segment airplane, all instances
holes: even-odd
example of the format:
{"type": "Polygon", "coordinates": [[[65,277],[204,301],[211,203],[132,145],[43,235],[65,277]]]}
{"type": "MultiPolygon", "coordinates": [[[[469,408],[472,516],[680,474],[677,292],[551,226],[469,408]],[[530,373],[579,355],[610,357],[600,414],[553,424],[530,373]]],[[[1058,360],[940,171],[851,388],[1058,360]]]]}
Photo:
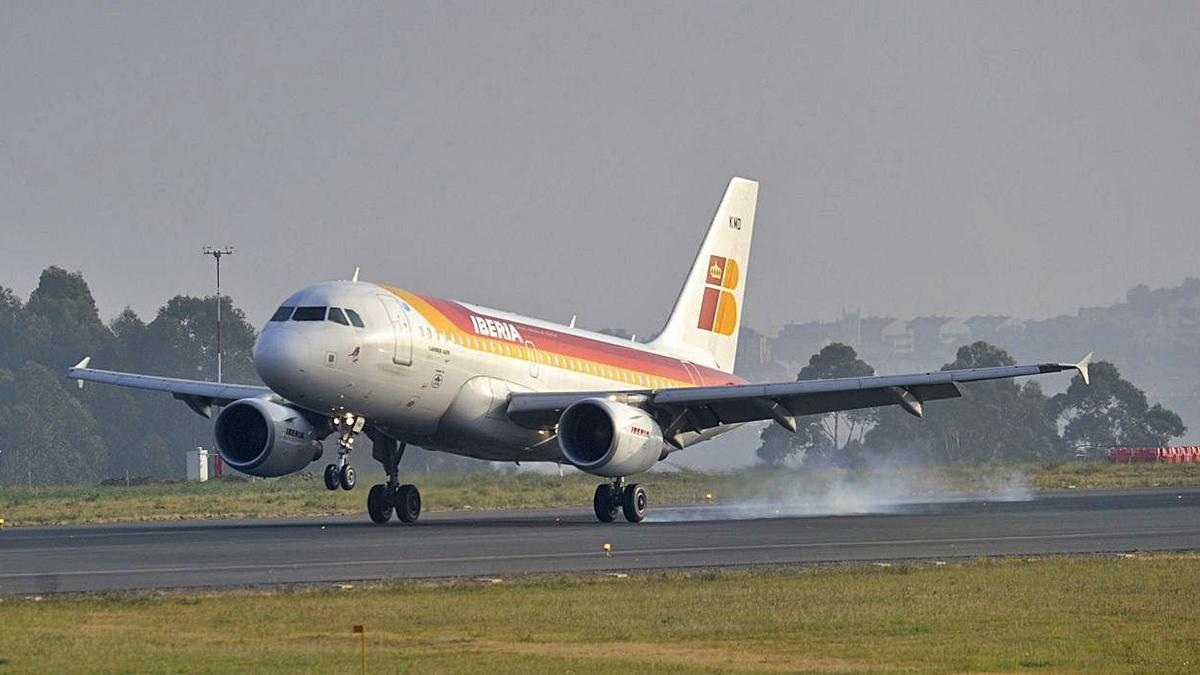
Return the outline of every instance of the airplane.
{"type": "Polygon", "coordinates": [[[408,445],[493,461],[565,463],[602,478],[592,498],[597,520],[642,522],[649,502],[645,488],[626,479],[648,470],[672,454],[752,421],[771,421],[795,432],[797,416],[893,405],[921,418],[925,402],[961,397],[961,383],[1075,370],[1087,381],[1090,353],[1077,363],[1048,363],[842,379],[751,383],[733,374],[759,187],[757,182],[735,176],[728,185],[664,328],[645,344],[494,309],[359,280],[323,282],[308,286],[287,297],[262,329],[254,348],[254,365],[265,386],[179,379],[93,369],[87,357],[68,371],[73,379],[170,393],[197,413],[212,419],[218,452],[227,466],[253,476],[276,477],[301,471],[323,455],[322,440],[337,433],[337,460],[323,469],[326,488],[352,490],[357,480],[350,458],[356,437],[364,433],[372,442],[372,457],[383,465],[388,480],[369,489],[366,508],[373,523],[417,521],[421,511],[421,495],[414,484],[400,484],[399,463],[408,445]]]}

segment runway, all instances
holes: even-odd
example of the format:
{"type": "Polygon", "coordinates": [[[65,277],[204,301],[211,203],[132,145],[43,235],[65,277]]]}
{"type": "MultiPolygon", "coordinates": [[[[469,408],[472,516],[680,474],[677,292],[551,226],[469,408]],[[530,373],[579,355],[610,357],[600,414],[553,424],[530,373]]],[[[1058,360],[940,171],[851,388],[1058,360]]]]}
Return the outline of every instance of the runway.
{"type": "Polygon", "coordinates": [[[982,556],[1172,550],[1200,550],[1200,488],[1036,493],[1030,501],[971,500],[904,504],[889,513],[725,520],[728,511],[718,506],[659,507],[656,516],[682,521],[598,524],[587,509],[429,513],[414,525],[373,526],[365,516],[271,520],[196,521],[178,523],[15,528],[0,529],[0,594],[15,594],[294,583],[312,584],[390,578],[487,577],[543,572],[614,572],[624,570],[956,558],[982,556]],[[605,543],[611,544],[611,558],[603,553],[605,543]]]}

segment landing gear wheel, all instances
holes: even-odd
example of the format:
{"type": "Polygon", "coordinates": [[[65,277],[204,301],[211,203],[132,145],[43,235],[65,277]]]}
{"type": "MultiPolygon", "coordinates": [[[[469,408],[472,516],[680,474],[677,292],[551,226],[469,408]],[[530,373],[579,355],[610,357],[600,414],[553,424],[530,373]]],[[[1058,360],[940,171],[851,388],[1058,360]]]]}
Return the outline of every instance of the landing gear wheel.
{"type": "Polygon", "coordinates": [[[593,503],[595,515],[600,522],[613,522],[618,511],[618,503],[614,486],[608,483],[604,483],[597,486],[594,494],[593,503]]]}
{"type": "Polygon", "coordinates": [[[368,494],[367,502],[368,512],[372,521],[378,524],[383,524],[389,521],[393,512],[393,505],[386,486],[382,484],[376,484],[371,487],[368,494]]]}
{"type": "Polygon", "coordinates": [[[415,522],[419,517],[421,510],[421,499],[419,491],[415,485],[407,484],[399,486],[396,492],[394,505],[398,517],[402,522],[409,523],[415,522]]]}
{"type": "Polygon", "coordinates": [[[645,489],[638,484],[632,484],[625,487],[622,494],[622,508],[626,520],[632,523],[640,522],[644,519],[647,506],[647,493],[645,489]]]}
{"type": "Polygon", "coordinates": [[[344,464],[338,473],[338,481],[344,490],[351,490],[355,487],[356,481],[356,475],[353,466],[349,464],[344,464]]]}
{"type": "Polygon", "coordinates": [[[337,490],[339,487],[338,467],[334,464],[330,464],[325,467],[324,474],[324,481],[325,487],[329,490],[337,490]]]}

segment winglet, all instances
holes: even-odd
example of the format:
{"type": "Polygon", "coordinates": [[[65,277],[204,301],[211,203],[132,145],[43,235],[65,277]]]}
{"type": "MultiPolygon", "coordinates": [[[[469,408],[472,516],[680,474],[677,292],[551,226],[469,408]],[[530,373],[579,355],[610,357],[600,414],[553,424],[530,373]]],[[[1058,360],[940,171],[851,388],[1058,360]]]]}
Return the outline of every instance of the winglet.
{"type": "MultiPolygon", "coordinates": [[[[90,356],[86,356],[71,369],[73,371],[79,369],[85,369],[89,366],[91,357],[90,356]]],[[[81,380],[77,380],[77,384],[78,388],[82,390],[84,386],[84,380],[80,379],[81,380]]]]}
{"type": "Polygon", "coordinates": [[[1088,368],[1093,356],[1093,352],[1089,352],[1078,362],[1071,366],[1078,371],[1082,378],[1085,384],[1090,384],[1088,368]]]}

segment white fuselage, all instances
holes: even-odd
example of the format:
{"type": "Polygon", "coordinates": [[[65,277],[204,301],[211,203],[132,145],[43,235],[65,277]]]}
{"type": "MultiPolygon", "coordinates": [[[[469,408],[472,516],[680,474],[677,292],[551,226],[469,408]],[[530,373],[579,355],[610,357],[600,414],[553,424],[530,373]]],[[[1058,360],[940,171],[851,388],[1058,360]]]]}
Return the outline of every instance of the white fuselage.
{"type": "Polygon", "coordinates": [[[505,412],[511,392],[548,391],[611,391],[648,390],[741,382],[732,375],[651,351],[645,345],[481,307],[426,297],[366,282],[328,282],[304,288],[286,300],[275,318],[266,325],[255,347],[255,363],[261,378],[272,390],[295,405],[326,416],[349,413],[366,418],[397,439],[424,447],[492,460],[556,461],[562,457],[551,430],[531,430],[512,423],[505,412]],[[287,313],[285,308],[306,308],[287,313]]]}

